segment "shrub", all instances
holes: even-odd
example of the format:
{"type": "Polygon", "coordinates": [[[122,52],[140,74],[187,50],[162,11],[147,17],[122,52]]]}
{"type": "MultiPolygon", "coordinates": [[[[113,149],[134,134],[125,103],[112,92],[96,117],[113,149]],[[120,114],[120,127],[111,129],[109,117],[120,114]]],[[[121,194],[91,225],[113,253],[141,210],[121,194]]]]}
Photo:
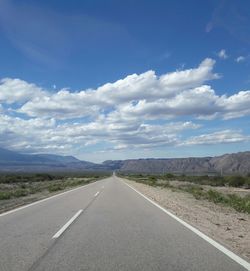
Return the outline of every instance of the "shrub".
{"type": "Polygon", "coordinates": [[[240,212],[245,212],[250,213],[250,197],[248,196],[242,198],[234,194],[230,194],[232,195],[228,195],[228,204],[236,210],[240,212]]]}
{"type": "Polygon", "coordinates": [[[195,198],[196,199],[200,199],[204,197],[204,195],[203,188],[197,185],[190,185],[185,188],[183,189],[187,192],[192,194],[195,198]]]}
{"type": "Polygon", "coordinates": [[[175,175],[171,173],[168,173],[164,175],[164,177],[169,178],[174,178],[175,176],[175,175]]]}
{"type": "Polygon", "coordinates": [[[22,197],[28,195],[28,191],[27,191],[24,189],[19,189],[13,192],[13,194],[14,197],[22,197]]]}
{"type": "Polygon", "coordinates": [[[208,200],[209,200],[215,203],[221,203],[225,202],[225,198],[222,193],[216,192],[218,191],[212,190],[211,189],[207,192],[207,196],[208,200]]]}
{"type": "Polygon", "coordinates": [[[9,192],[1,192],[0,190],[0,200],[6,200],[11,198],[11,193],[9,192]]]}
{"type": "Polygon", "coordinates": [[[156,185],[157,179],[155,176],[150,176],[148,179],[148,184],[153,185],[153,186],[156,185]]]}
{"type": "Polygon", "coordinates": [[[250,177],[248,177],[245,182],[245,187],[248,189],[250,189],[250,177]]]}
{"type": "Polygon", "coordinates": [[[213,186],[226,186],[224,185],[228,182],[227,181],[223,176],[213,176],[215,177],[211,177],[211,182],[209,184],[213,186]]]}
{"type": "Polygon", "coordinates": [[[229,183],[228,181],[229,186],[235,187],[239,187],[244,185],[245,183],[245,178],[241,176],[231,176],[229,179],[229,183]]]}
{"type": "Polygon", "coordinates": [[[53,192],[57,191],[62,190],[64,189],[63,185],[59,184],[51,184],[51,186],[50,184],[48,188],[49,192],[53,192]]]}
{"type": "Polygon", "coordinates": [[[39,173],[34,175],[34,180],[37,181],[50,181],[54,179],[55,179],[55,177],[49,174],[43,173],[39,173]]]}

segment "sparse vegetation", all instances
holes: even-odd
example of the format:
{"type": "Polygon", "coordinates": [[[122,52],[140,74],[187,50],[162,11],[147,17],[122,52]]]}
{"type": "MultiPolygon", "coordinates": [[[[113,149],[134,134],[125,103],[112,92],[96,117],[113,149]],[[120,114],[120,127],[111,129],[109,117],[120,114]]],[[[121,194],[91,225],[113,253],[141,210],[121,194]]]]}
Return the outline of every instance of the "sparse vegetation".
{"type": "Polygon", "coordinates": [[[9,192],[0,191],[0,200],[6,200],[11,198],[11,193],[9,192]]]}
{"type": "Polygon", "coordinates": [[[228,182],[229,186],[236,187],[240,187],[244,186],[246,182],[249,177],[247,178],[245,178],[241,176],[232,176],[230,177],[228,182]]]}
{"type": "Polygon", "coordinates": [[[157,178],[154,176],[150,176],[148,179],[149,184],[154,186],[154,184],[155,186],[157,182],[157,178]]]}
{"type": "Polygon", "coordinates": [[[174,174],[170,173],[168,173],[163,176],[166,177],[164,178],[171,179],[175,177],[174,174]]]}
{"type": "Polygon", "coordinates": [[[150,175],[150,176],[139,174],[130,174],[126,175],[130,178],[138,180],[140,179],[144,181],[145,183],[146,179],[149,179],[152,183],[152,180],[156,186],[160,182],[167,181],[172,182],[170,181],[175,181],[188,182],[200,185],[221,186],[225,186],[240,187],[249,188],[250,186],[250,176],[210,176],[206,175],[200,176],[175,175],[171,173],[167,173],[163,175],[150,175]],[[153,180],[157,178],[157,181],[153,180]]]}
{"type": "Polygon", "coordinates": [[[106,173],[79,173],[55,174],[39,173],[37,174],[4,174],[0,175],[0,200],[7,200],[24,197],[30,195],[40,193],[50,193],[66,189],[72,187],[83,185],[94,181],[109,175],[106,173]]]}
{"type": "Polygon", "coordinates": [[[224,195],[224,194],[217,191],[211,189],[208,191],[203,190],[202,187],[194,188],[184,190],[190,193],[197,199],[206,199],[217,204],[223,204],[232,207],[236,210],[240,212],[243,212],[250,213],[250,197],[248,196],[244,197],[240,197],[235,194],[230,194],[224,195]]]}
{"type": "Polygon", "coordinates": [[[171,174],[167,174],[163,176],[132,175],[126,176],[125,177],[138,182],[153,186],[158,186],[164,188],[169,188],[175,191],[181,191],[189,193],[193,195],[195,199],[199,200],[202,199],[207,200],[213,202],[217,204],[222,204],[226,206],[229,206],[240,212],[250,213],[250,195],[242,197],[235,194],[228,194],[222,193],[213,189],[205,189],[203,185],[210,186],[215,186],[213,187],[223,186],[240,187],[249,188],[250,180],[249,176],[244,177],[240,176],[228,176],[224,177],[218,176],[178,176],[171,174]],[[172,185],[170,181],[177,181],[184,183],[177,186],[172,185]]]}

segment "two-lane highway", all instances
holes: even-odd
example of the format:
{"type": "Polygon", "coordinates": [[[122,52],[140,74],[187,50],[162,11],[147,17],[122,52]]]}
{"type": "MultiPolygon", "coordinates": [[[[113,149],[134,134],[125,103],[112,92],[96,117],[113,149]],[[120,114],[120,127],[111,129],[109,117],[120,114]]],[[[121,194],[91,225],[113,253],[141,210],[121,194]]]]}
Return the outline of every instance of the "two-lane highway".
{"type": "Polygon", "coordinates": [[[63,271],[94,270],[188,270],[196,271],[223,270],[227,271],[248,269],[249,265],[243,259],[243,264],[235,261],[157,207],[130,188],[118,178],[114,176],[74,190],[8,213],[0,215],[0,271],[57,270],[63,271]]]}

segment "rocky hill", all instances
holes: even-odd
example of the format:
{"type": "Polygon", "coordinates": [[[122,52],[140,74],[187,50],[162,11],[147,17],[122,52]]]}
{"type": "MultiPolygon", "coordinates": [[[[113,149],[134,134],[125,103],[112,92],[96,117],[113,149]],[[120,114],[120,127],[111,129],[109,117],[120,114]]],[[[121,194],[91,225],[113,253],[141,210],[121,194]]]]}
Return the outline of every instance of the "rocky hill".
{"type": "Polygon", "coordinates": [[[186,158],[180,158],[158,159],[135,159],[120,161],[109,161],[103,162],[107,166],[112,165],[112,168],[121,172],[134,173],[155,173],[162,174],[170,172],[170,173],[189,174],[240,174],[245,175],[250,173],[250,152],[238,152],[240,153],[227,154],[220,156],[214,157],[194,158],[196,157],[186,158]],[[115,169],[115,165],[117,166],[115,169]]]}
{"type": "Polygon", "coordinates": [[[224,174],[235,174],[239,173],[242,174],[246,174],[250,173],[250,151],[246,152],[242,152],[230,154],[226,154],[221,156],[210,158],[210,163],[216,172],[221,172],[224,174]]]}

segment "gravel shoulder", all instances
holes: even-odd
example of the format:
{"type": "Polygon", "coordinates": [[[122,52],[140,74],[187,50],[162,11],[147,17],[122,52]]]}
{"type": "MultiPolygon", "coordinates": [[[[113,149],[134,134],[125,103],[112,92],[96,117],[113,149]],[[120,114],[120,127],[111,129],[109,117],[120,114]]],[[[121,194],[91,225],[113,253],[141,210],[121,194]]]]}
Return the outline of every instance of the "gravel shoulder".
{"type": "Polygon", "coordinates": [[[206,200],[197,200],[190,194],[180,191],[173,191],[168,188],[155,187],[125,179],[125,181],[139,191],[187,222],[223,245],[229,249],[247,260],[250,260],[250,215],[245,213],[240,213],[229,207],[222,206],[206,200]]]}

